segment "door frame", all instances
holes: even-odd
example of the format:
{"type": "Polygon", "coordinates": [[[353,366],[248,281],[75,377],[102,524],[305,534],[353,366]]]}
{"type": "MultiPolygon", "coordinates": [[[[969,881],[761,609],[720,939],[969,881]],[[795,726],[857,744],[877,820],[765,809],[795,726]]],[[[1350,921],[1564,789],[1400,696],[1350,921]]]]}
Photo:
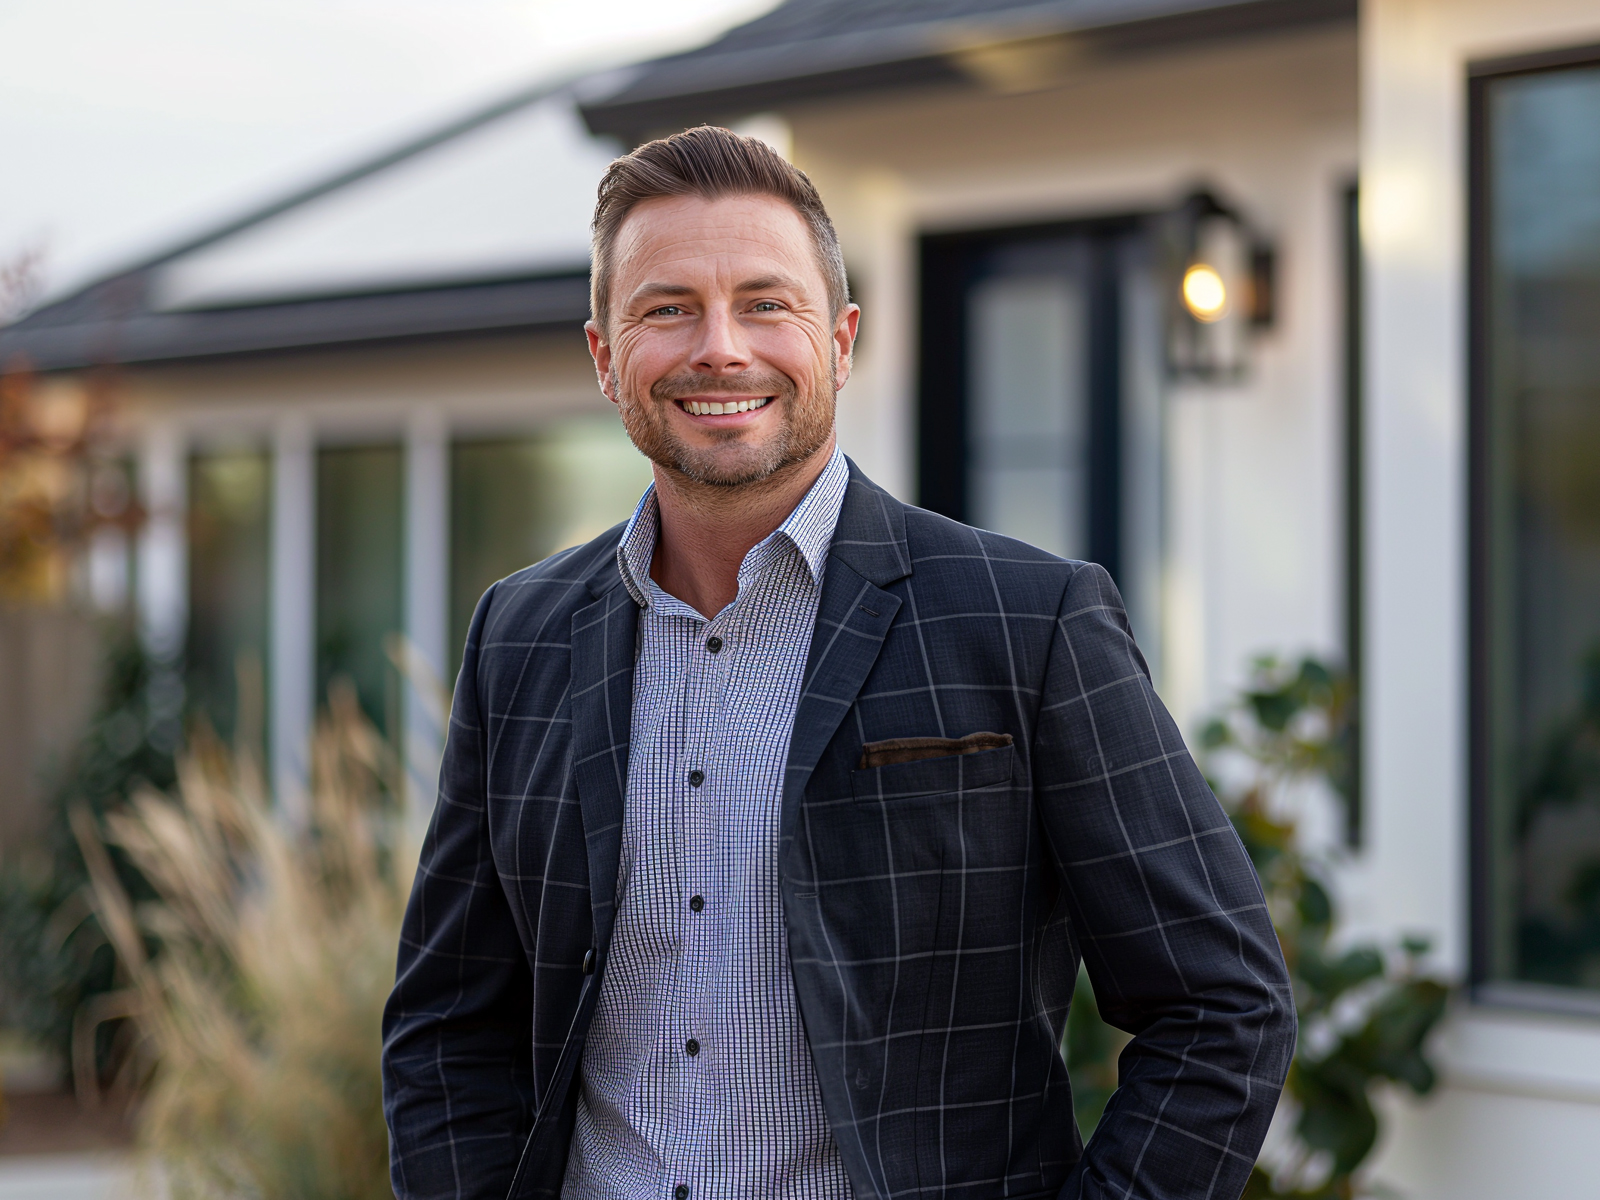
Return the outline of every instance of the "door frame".
{"type": "Polygon", "coordinates": [[[969,421],[966,296],[984,272],[984,261],[997,249],[1021,243],[1059,239],[1084,239],[1089,252],[1088,309],[1088,559],[1099,563],[1117,580],[1123,568],[1123,475],[1124,388],[1123,284],[1119,250],[1128,238],[1149,231],[1150,213],[1125,214],[925,234],[920,237],[918,389],[918,504],[955,520],[968,521],[969,421]]]}

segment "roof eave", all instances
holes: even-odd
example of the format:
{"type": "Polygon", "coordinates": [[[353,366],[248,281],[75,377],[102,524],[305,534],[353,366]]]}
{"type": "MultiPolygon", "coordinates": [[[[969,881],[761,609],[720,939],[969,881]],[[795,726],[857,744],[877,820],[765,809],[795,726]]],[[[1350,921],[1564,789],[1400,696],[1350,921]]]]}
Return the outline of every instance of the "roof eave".
{"type": "MultiPolygon", "coordinates": [[[[922,86],[979,86],[957,60],[957,52],[988,38],[1001,41],[992,22],[971,24],[967,38],[955,23],[895,31],[875,31],[848,45],[835,38],[745,52],[717,52],[717,47],[642,64],[608,95],[580,101],[579,111],[592,134],[617,136],[632,144],[666,129],[731,120],[748,113],[824,97],[836,97],[922,86]],[[731,83],[707,87],[706,79],[730,79],[731,83]]],[[[1089,53],[1106,55],[1356,20],[1359,0],[1241,0],[1236,3],[1089,26],[1062,22],[1046,29],[1035,22],[1020,36],[1074,35],[1089,53]]]]}
{"type": "Polygon", "coordinates": [[[588,272],[574,271],[529,278],[461,286],[299,300],[295,302],[167,312],[136,311],[84,321],[56,322],[34,320],[45,312],[0,331],[0,364],[20,358],[36,370],[55,371],[114,365],[146,365],[309,350],[325,350],[394,341],[576,327],[588,316],[588,272]]]}

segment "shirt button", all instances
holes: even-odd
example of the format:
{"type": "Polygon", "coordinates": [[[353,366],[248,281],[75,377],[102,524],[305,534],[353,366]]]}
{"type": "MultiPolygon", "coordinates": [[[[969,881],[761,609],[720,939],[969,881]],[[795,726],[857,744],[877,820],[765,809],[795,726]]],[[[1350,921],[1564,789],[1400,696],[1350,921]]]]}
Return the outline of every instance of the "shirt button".
{"type": "Polygon", "coordinates": [[[723,639],[717,636],[713,636],[708,639],[706,646],[707,650],[712,654],[717,654],[723,646],[723,639]]]}
{"type": "Polygon", "coordinates": [[[697,1056],[700,1050],[700,1043],[695,1039],[691,1038],[686,1043],[685,1047],[687,1054],[691,1057],[697,1056]]]}
{"type": "Polygon", "coordinates": [[[693,912],[698,913],[702,911],[704,907],[704,901],[702,896],[698,895],[693,895],[689,902],[689,906],[693,912]]]}
{"type": "Polygon", "coordinates": [[[691,786],[697,788],[701,786],[705,780],[705,776],[703,771],[697,769],[691,771],[688,776],[688,781],[691,786]]]}
{"type": "Polygon", "coordinates": [[[688,1186],[680,1183],[673,1191],[674,1200],[688,1200],[690,1190],[688,1186]]]}

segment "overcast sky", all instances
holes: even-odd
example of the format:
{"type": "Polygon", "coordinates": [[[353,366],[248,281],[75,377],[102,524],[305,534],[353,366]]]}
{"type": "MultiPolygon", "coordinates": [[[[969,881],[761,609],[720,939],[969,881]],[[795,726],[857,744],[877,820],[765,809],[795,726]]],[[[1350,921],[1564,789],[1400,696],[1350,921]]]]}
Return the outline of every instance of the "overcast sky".
{"type": "Polygon", "coordinates": [[[0,0],[0,267],[34,244],[44,247],[44,282],[53,293],[495,97],[572,66],[646,57],[704,39],[775,4],[773,0],[163,0],[0,0]]]}

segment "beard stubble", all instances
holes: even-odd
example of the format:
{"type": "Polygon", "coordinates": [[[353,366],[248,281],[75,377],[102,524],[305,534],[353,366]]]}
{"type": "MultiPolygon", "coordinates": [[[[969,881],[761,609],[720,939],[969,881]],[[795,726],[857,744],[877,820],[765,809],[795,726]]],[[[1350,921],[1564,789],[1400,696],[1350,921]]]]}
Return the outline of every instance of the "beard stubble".
{"type": "Polygon", "coordinates": [[[738,487],[762,482],[786,468],[811,458],[826,444],[835,424],[836,392],[831,378],[816,377],[810,399],[802,401],[792,381],[778,373],[752,372],[714,380],[692,373],[670,374],[652,384],[650,399],[642,399],[622,387],[618,374],[612,371],[612,388],[625,429],[636,448],[653,462],[696,483],[718,487],[738,487]],[[769,405],[778,407],[779,428],[762,442],[753,441],[743,430],[711,430],[718,445],[702,448],[688,446],[671,427],[666,410],[681,395],[720,394],[772,396],[769,405]]]}

